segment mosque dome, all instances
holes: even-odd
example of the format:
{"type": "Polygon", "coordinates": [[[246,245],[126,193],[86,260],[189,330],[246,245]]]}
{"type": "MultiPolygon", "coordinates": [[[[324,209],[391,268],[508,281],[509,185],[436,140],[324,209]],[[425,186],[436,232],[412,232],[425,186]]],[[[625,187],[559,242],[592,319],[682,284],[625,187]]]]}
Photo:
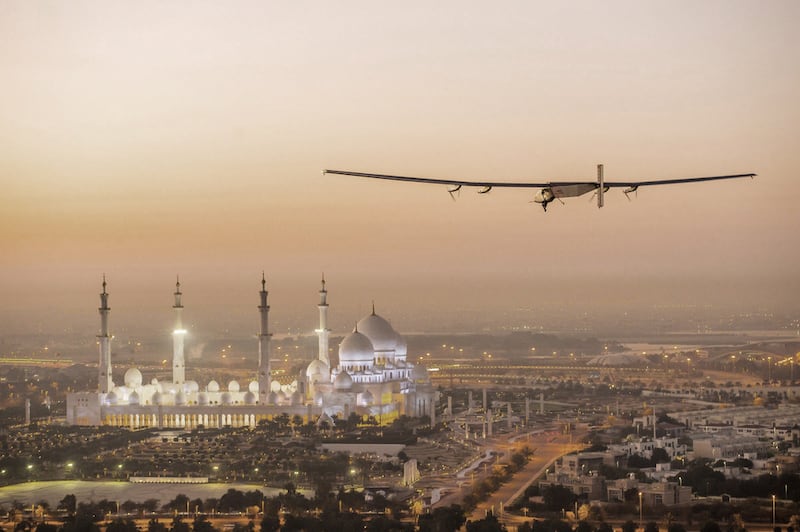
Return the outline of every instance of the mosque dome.
{"type": "Polygon", "coordinates": [[[142,375],[139,369],[135,368],[130,368],[125,372],[124,377],[124,385],[130,388],[135,388],[142,385],[142,375]]]}
{"type": "Polygon", "coordinates": [[[225,392],[221,394],[220,398],[220,402],[224,405],[230,405],[232,402],[232,397],[230,393],[229,392],[225,392]]]}
{"type": "Polygon", "coordinates": [[[138,393],[134,391],[130,395],[128,399],[130,405],[136,405],[140,404],[140,400],[139,395],[138,393]]]}
{"type": "Polygon", "coordinates": [[[258,394],[259,390],[259,385],[258,381],[251,381],[248,386],[248,390],[254,394],[258,394]]]}
{"type": "Polygon", "coordinates": [[[277,392],[276,397],[276,403],[279,404],[283,404],[285,403],[287,398],[286,393],[282,390],[277,392]]]}
{"type": "Polygon", "coordinates": [[[329,375],[330,371],[329,367],[322,361],[318,359],[314,359],[308,366],[306,370],[306,377],[311,380],[313,377],[317,377],[317,380],[323,380],[321,379],[329,375]]]}
{"type": "Polygon", "coordinates": [[[357,325],[357,330],[364,335],[367,336],[374,346],[374,351],[390,351],[395,350],[398,338],[398,334],[392,327],[387,320],[376,314],[373,308],[373,312],[359,321],[357,325]]]}
{"type": "Polygon", "coordinates": [[[372,404],[374,400],[372,393],[368,390],[365,391],[365,392],[361,394],[361,402],[363,406],[367,406],[372,404]]]}
{"type": "Polygon", "coordinates": [[[152,377],[150,384],[154,386],[158,386],[159,384],[159,383],[158,379],[154,377],[153,379],[152,377]]]}
{"type": "Polygon", "coordinates": [[[218,383],[214,380],[212,380],[208,383],[207,387],[207,391],[210,392],[219,392],[220,388],[218,383]]]}
{"type": "Polygon", "coordinates": [[[234,380],[231,380],[228,384],[227,390],[230,392],[236,393],[240,391],[240,386],[238,382],[234,380]]]}
{"type": "Polygon", "coordinates": [[[204,406],[208,404],[208,396],[206,392],[199,392],[197,396],[197,400],[198,404],[204,406]]]}
{"type": "Polygon", "coordinates": [[[375,350],[372,343],[369,338],[360,332],[354,331],[345,337],[339,346],[339,358],[340,366],[367,365],[371,365],[374,360],[375,350]]]}
{"type": "Polygon", "coordinates": [[[162,394],[158,391],[153,394],[152,399],[152,403],[155,405],[161,405],[162,403],[162,394]]]}
{"type": "Polygon", "coordinates": [[[108,404],[113,405],[117,404],[118,400],[117,394],[113,391],[110,391],[106,396],[106,400],[108,404]]]}
{"type": "Polygon", "coordinates": [[[301,405],[303,402],[303,398],[302,394],[298,391],[295,391],[291,396],[291,404],[294,405],[301,405]]]}
{"type": "Polygon", "coordinates": [[[184,384],[184,389],[186,393],[195,393],[199,391],[199,386],[197,382],[193,381],[189,380],[191,381],[186,381],[184,384]]]}
{"type": "Polygon", "coordinates": [[[276,404],[276,403],[278,396],[276,392],[272,391],[267,395],[267,403],[272,405],[276,404]]]}
{"type": "Polygon", "coordinates": [[[179,406],[185,405],[187,401],[186,395],[183,391],[179,391],[175,396],[175,404],[179,406]]]}
{"type": "Polygon", "coordinates": [[[256,403],[257,397],[255,393],[251,391],[249,391],[245,393],[244,398],[244,403],[248,405],[253,405],[256,403]]]}
{"type": "Polygon", "coordinates": [[[430,378],[427,370],[422,364],[418,364],[413,367],[411,374],[411,378],[414,382],[421,383],[429,382],[430,378]]]}
{"type": "Polygon", "coordinates": [[[334,381],[334,390],[347,390],[352,389],[353,381],[347,371],[341,371],[336,377],[334,381]]]}

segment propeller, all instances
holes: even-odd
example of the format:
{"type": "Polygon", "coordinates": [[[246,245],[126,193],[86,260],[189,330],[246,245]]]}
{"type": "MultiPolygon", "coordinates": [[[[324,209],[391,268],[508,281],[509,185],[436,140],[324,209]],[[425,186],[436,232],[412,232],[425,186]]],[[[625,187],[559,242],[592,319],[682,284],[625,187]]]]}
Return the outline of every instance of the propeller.
{"type": "Polygon", "coordinates": [[[454,188],[448,188],[448,192],[453,200],[454,202],[456,199],[456,195],[460,196],[460,191],[462,187],[462,185],[458,185],[454,188]]]}
{"type": "Polygon", "coordinates": [[[629,194],[633,192],[638,199],[638,186],[631,186],[631,187],[624,189],[623,192],[626,196],[626,197],[630,202],[630,198],[629,194]]]}

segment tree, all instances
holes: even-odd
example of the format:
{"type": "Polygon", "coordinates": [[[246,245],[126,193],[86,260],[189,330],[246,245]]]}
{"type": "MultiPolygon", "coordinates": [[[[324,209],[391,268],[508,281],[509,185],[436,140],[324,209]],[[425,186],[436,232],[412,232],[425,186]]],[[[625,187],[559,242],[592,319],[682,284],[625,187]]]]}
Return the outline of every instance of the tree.
{"type": "Polygon", "coordinates": [[[671,523],[668,527],[668,532],[686,532],[686,530],[685,526],[679,523],[671,523]]]}
{"type": "Polygon", "coordinates": [[[36,526],[35,532],[58,532],[58,527],[52,524],[46,523],[43,522],[36,526]]]}
{"type": "Polygon", "coordinates": [[[280,521],[277,515],[265,515],[262,519],[260,525],[260,532],[277,532],[280,528],[280,521]]]}
{"type": "Polygon", "coordinates": [[[175,516],[172,521],[169,532],[190,532],[190,528],[188,524],[182,521],[182,520],[179,516],[175,516]]]}
{"type": "Polygon", "coordinates": [[[126,519],[118,518],[113,521],[106,526],[106,532],[137,532],[137,528],[135,522],[130,519],[126,519]]]}
{"type": "Polygon", "coordinates": [[[367,523],[366,532],[413,532],[414,528],[412,524],[407,524],[395,519],[385,518],[387,517],[378,516],[367,523]]]}
{"type": "Polygon", "coordinates": [[[76,511],[77,504],[77,500],[75,494],[69,494],[63,497],[58,504],[57,509],[62,509],[66,511],[68,515],[74,515],[76,511]]]}
{"type": "Polygon", "coordinates": [[[466,520],[465,513],[461,505],[453,504],[448,507],[438,507],[428,514],[421,515],[419,519],[419,526],[420,532],[454,532],[460,529],[466,520]]]}
{"type": "Polygon", "coordinates": [[[623,523],[621,528],[622,532],[636,532],[637,528],[638,528],[636,524],[631,520],[629,520],[623,523]]]}
{"type": "Polygon", "coordinates": [[[489,514],[483,519],[476,521],[467,522],[466,527],[467,532],[505,532],[506,528],[498,520],[493,514],[489,514]]]}
{"type": "Polygon", "coordinates": [[[545,506],[549,511],[560,511],[563,509],[572,507],[573,504],[576,498],[572,491],[568,488],[560,485],[552,485],[545,488],[542,493],[545,506]]]}
{"type": "Polygon", "coordinates": [[[657,523],[652,521],[650,521],[645,524],[644,528],[644,532],[659,532],[659,529],[657,523]]]}
{"type": "Polygon", "coordinates": [[[195,532],[217,532],[217,531],[205,515],[197,515],[193,521],[192,530],[195,532]]]}
{"type": "Polygon", "coordinates": [[[572,532],[572,527],[567,523],[559,519],[554,519],[546,519],[542,521],[534,521],[532,528],[533,532],[572,532]]]}
{"type": "Polygon", "coordinates": [[[149,520],[148,525],[148,529],[147,527],[148,532],[166,532],[166,527],[163,523],[159,522],[157,518],[154,517],[149,520]]]}
{"type": "Polygon", "coordinates": [[[576,527],[574,532],[593,532],[594,530],[591,524],[586,521],[581,520],[583,521],[579,521],[578,525],[576,527]]]}
{"type": "Polygon", "coordinates": [[[178,494],[173,500],[164,505],[164,508],[173,511],[186,511],[187,508],[190,501],[190,498],[184,494],[178,494]]]}
{"type": "Polygon", "coordinates": [[[613,526],[608,523],[604,522],[603,522],[597,527],[596,532],[614,532],[613,526]]]}
{"type": "Polygon", "coordinates": [[[701,527],[700,532],[722,532],[721,528],[717,522],[713,521],[708,521],[701,527]]]}

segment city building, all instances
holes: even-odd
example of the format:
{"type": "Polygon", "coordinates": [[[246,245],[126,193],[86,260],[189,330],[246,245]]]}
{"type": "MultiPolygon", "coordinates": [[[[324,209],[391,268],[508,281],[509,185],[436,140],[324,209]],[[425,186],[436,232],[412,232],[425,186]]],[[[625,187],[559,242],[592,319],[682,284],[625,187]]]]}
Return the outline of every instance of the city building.
{"type": "Polygon", "coordinates": [[[320,323],[316,332],[319,338],[318,356],[309,364],[304,374],[286,384],[272,378],[270,367],[270,345],[268,291],[262,274],[259,307],[258,357],[253,379],[242,387],[235,379],[223,386],[215,380],[202,384],[188,378],[184,354],[186,332],[182,319],[183,308],[181,286],[178,280],[174,296],[175,323],[173,331],[172,381],[164,382],[154,378],[147,382],[138,368],[127,369],[120,383],[114,383],[109,326],[109,295],[104,277],[100,297],[100,319],[98,379],[98,390],[67,394],[67,423],[78,425],[175,428],[250,426],[282,414],[299,415],[307,422],[347,417],[352,413],[375,416],[380,423],[387,423],[402,414],[414,417],[429,415],[434,419],[435,393],[425,367],[406,361],[407,343],[385,319],[375,313],[374,304],[372,313],[358,322],[354,331],[345,337],[339,346],[339,364],[331,364],[328,345],[331,330],[327,326],[327,291],[323,277],[319,303],[320,323]]]}

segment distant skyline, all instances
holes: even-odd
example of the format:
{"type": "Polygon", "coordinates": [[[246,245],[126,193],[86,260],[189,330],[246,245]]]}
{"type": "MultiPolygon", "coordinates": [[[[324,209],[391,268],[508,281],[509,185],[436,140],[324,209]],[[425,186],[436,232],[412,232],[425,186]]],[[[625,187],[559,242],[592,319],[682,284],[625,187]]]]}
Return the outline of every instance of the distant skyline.
{"type": "Polygon", "coordinates": [[[497,314],[522,306],[609,309],[708,304],[737,308],[798,309],[800,202],[800,98],[800,37],[794,27],[800,5],[794,1],[544,2],[407,2],[397,5],[369,2],[215,3],[10,2],[0,5],[0,191],[0,335],[25,330],[57,330],[94,319],[102,273],[108,274],[113,316],[148,321],[159,307],[167,317],[175,274],[185,280],[187,315],[202,307],[210,327],[243,305],[253,313],[261,270],[266,270],[275,320],[308,314],[312,328],[319,277],[324,270],[331,281],[332,320],[340,326],[358,318],[374,300],[399,331],[420,315],[445,316],[460,308],[482,309],[497,314]],[[641,191],[629,202],[619,191],[609,193],[602,211],[582,197],[554,203],[545,215],[526,192],[496,190],[482,197],[464,190],[454,203],[443,187],[379,182],[320,174],[326,168],[462,179],[543,180],[593,179],[596,163],[605,163],[606,179],[655,179],[756,172],[758,178],[641,191]]]}

